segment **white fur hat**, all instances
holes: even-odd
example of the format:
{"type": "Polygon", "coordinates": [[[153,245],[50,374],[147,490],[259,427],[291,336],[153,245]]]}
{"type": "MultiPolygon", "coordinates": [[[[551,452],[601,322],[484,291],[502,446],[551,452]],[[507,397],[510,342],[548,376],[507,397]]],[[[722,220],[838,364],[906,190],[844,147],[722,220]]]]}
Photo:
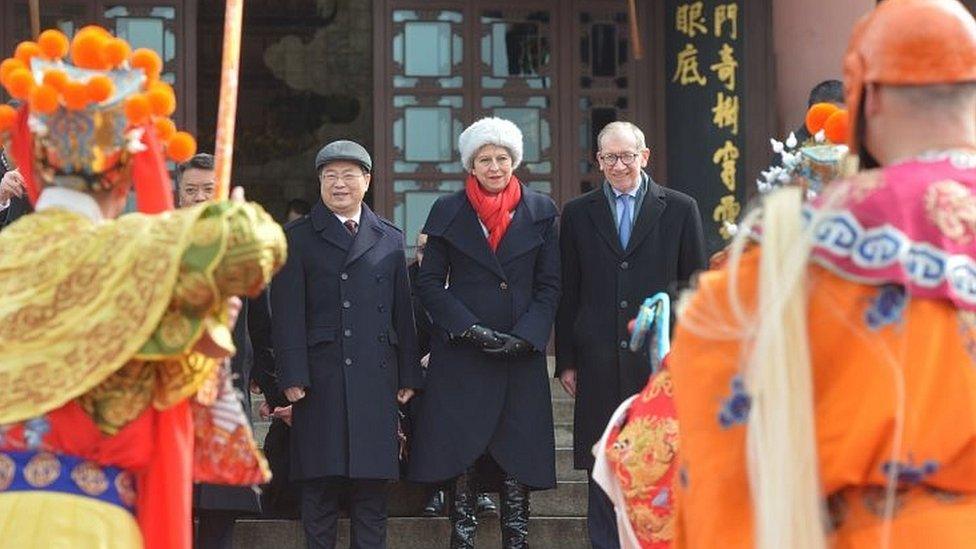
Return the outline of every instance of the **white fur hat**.
{"type": "Polygon", "coordinates": [[[511,153],[513,164],[513,169],[517,168],[522,160],[523,152],[523,135],[519,128],[511,121],[495,117],[485,117],[473,123],[461,133],[458,139],[458,145],[460,152],[463,166],[468,170],[472,169],[473,158],[476,152],[482,147],[489,144],[504,147],[511,153]]]}

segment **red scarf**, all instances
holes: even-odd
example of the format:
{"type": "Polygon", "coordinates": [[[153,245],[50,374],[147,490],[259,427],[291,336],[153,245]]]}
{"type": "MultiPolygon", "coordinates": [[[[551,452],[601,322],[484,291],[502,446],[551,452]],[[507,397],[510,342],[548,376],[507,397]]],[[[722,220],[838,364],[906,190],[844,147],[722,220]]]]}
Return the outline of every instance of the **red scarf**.
{"type": "Polygon", "coordinates": [[[513,174],[505,189],[498,193],[493,194],[485,191],[473,175],[468,175],[466,182],[466,194],[480,221],[488,230],[487,240],[492,251],[496,251],[511,222],[511,214],[519,204],[522,194],[520,181],[513,174]]]}

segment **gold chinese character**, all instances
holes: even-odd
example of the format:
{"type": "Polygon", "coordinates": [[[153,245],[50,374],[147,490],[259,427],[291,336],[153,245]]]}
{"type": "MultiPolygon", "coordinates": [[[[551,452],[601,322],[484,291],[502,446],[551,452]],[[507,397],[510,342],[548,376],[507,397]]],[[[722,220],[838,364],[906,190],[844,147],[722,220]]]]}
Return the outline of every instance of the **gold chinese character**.
{"type": "Polygon", "coordinates": [[[739,150],[731,141],[726,140],[724,146],[715,151],[712,159],[713,163],[721,166],[721,172],[720,177],[723,183],[730,192],[734,192],[736,187],[737,161],[740,156],[739,150]]]}
{"type": "Polygon", "coordinates": [[[738,6],[734,3],[717,5],[714,11],[714,29],[716,37],[721,37],[725,22],[729,23],[730,31],[729,35],[732,40],[737,39],[737,24],[738,6]]]}
{"type": "Polygon", "coordinates": [[[705,25],[705,19],[703,15],[703,2],[697,1],[690,4],[684,4],[677,7],[675,28],[680,32],[685,34],[689,37],[694,37],[698,34],[707,34],[707,29],[705,25]]]}
{"type": "Polygon", "coordinates": [[[719,205],[713,210],[713,220],[721,224],[719,231],[724,240],[729,240],[733,235],[730,231],[729,224],[734,224],[742,210],[734,195],[728,195],[721,198],[719,205]]]}
{"type": "Polygon", "coordinates": [[[720,61],[710,66],[711,70],[716,72],[719,80],[723,82],[728,90],[735,91],[736,80],[735,79],[735,73],[738,66],[738,63],[734,56],[734,49],[726,42],[719,52],[720,61]]]}
{"type": "Polygon", "coordinates": [[[677,56],[677,67],[672,82],[680,82],[681,85],[687,85],[692,83],[696,83],[701,86],[706,85],[706,79],[699,72],[699,65],[697,56],[698,51],[690,42],[677,56]]]}
{"type": "Polygon", "coordinates": [[[722,92],[717,92],[716,106],[712,108],[713,116],[713,123],[720,128],[731,128],[731,132],[734,136],[738,134],[739,116],[739,100],[738,96],[727,96],[722,92]]]}

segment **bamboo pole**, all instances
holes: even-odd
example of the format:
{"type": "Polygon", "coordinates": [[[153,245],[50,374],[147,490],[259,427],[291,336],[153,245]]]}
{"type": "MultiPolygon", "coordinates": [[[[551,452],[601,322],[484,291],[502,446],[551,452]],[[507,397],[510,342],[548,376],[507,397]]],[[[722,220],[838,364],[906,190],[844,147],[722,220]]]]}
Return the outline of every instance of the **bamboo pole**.
{"type": "Polygon", "coordinates": [[[40,36],[40,11],[39,0],[30,0],[29,2],[30,20],[32,36],[36,39],[40,36]]]}
{"type": "Polygon", "coordinates": [[[638,25],[638,16],[636,4],[636,0],[628,0],[630,38],[632,45],[634,60],[641,60],[643,57],[643,48],[641,43],[638,25]]]}
{"type": "Polygon", "coordinates": [[[243,0],[226,0],[222,58],[221,79],[215,149],[215,200],[225,200],[229,198],[231,172],[232,168],[239,74],[243,4],[243,0]]]}

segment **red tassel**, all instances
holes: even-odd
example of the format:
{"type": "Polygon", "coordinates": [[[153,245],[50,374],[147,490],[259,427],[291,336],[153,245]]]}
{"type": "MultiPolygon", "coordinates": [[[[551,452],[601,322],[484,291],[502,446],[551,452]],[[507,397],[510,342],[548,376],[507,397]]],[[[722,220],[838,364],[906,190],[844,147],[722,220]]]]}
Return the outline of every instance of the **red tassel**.
{"type": "Polygon", "coordinates": [[[13,133],[13,140],[12,153],[19,172],[25,181],[26,191],[31,207],[35,205],[41,190],[34,178],[33,153],[33,138],[28,125],[28,119],[30,114],[28,106],[24,104],[18,111],[17,123],[13,133]]]}
{"type": "Polygon", "coordinates": [[[156,137],[153,128],[145,124],[142,142],[146,147],[145,151],[134,155],[132,162],[132,175],[136,196],[136,204],[139,212],[151,214],[158,213],[174,209],[173,200],[172,184],[163,158],[162,149],[156,137]]]}

